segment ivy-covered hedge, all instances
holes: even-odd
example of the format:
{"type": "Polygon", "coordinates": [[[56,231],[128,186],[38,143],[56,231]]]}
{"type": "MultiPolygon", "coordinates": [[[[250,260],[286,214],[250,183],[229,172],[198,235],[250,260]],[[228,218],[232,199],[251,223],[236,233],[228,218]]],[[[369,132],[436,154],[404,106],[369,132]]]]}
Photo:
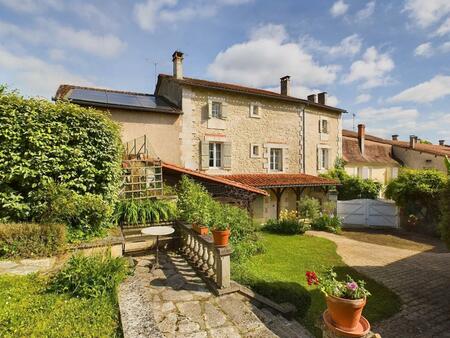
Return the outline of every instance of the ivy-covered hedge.
{"type": "Polygon", "coordinates": [[[107,203],[112,206],[118,191],[120,179],[121,147],[119,128],[105,113],[92,109],[83,108],[66,102],[53,103],[42,99],[25,98],[14,92],[8,92],[0,87],[0,221],[23,221],[40,220],[39,210],[33,206],[42,204],[43,191],[47,189],[49,184],[61,185],[79,195],[96,195],[107,203]]]}

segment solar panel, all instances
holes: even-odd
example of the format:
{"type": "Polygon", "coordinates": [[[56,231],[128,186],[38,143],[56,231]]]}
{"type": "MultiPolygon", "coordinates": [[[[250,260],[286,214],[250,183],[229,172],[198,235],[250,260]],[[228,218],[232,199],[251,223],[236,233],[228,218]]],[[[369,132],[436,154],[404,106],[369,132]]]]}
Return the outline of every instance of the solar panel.
{"type": "Polygon", "coordinates": [[[92,90],[84,89],[73,89],[71,93],[69,98],[75,100],[89,101],[92,102],[107,103],[107,97],[105,92],[101,91],[92,90]]]}

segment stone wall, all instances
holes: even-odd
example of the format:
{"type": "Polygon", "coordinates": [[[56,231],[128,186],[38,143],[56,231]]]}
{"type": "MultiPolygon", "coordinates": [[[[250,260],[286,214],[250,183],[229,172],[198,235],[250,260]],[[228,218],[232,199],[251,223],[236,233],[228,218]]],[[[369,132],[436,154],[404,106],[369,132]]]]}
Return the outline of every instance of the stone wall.
{"type": "Polygon", "coordinates": [[[447,174],[447,170],[445,165],[443,156],[439,156],[401,147],[393,146],[393,153],[394,157],[401,161],[407,167],[415,169],[425,169],[434,168],[443,172],[447,174]]]}

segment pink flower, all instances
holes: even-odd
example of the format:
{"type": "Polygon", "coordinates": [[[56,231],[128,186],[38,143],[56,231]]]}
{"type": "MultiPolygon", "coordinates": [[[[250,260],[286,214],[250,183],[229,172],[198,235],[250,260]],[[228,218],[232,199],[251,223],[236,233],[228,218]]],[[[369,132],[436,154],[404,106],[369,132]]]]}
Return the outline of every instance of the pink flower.
{"type": "Polygon", "coordinates": [[[358,287],[357,283],[353,281],[354,282],[348,282],[346,285],[347,289],[348,289],[354,292],[358,287]]]}
{"type": "Polygon", "coordinates": [[[310,286],[314,284],[314,285],[318,285],[319,283],[318,277],[317,276],[315,272],[311,271],[307,271],[306,274],[307,282],[310,286]]]}

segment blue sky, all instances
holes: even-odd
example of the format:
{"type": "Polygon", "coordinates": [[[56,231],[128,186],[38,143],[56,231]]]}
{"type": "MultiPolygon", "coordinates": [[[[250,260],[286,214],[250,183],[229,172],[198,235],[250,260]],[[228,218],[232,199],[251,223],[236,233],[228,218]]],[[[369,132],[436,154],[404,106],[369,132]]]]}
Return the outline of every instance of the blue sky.
{"type": "Polygon", "coordinates": [[[278,91],[280,76],[291,75],[293,94],[303,98],[312,92],[327,91],[330,96],[330,103],[348,111],[343,126],[351,129],[353,113],[356,123],[366,123],[368,132],[385,137],[398,133],[405,140],[411,133],[434,142],[442,138],[450,144],[450,0],[364,1],[360,0],[316,1],[281,0],[140,0],[133,1],[0,0],[0,80],[27,95],[37,95],[50,98],[60,83],[80,84],[144,92],[154,92],[154,61],[159,73],[171,73],[171,54],[176,48],[185,52],[184,72],[186,76],[236,83],[278,91]]]}

